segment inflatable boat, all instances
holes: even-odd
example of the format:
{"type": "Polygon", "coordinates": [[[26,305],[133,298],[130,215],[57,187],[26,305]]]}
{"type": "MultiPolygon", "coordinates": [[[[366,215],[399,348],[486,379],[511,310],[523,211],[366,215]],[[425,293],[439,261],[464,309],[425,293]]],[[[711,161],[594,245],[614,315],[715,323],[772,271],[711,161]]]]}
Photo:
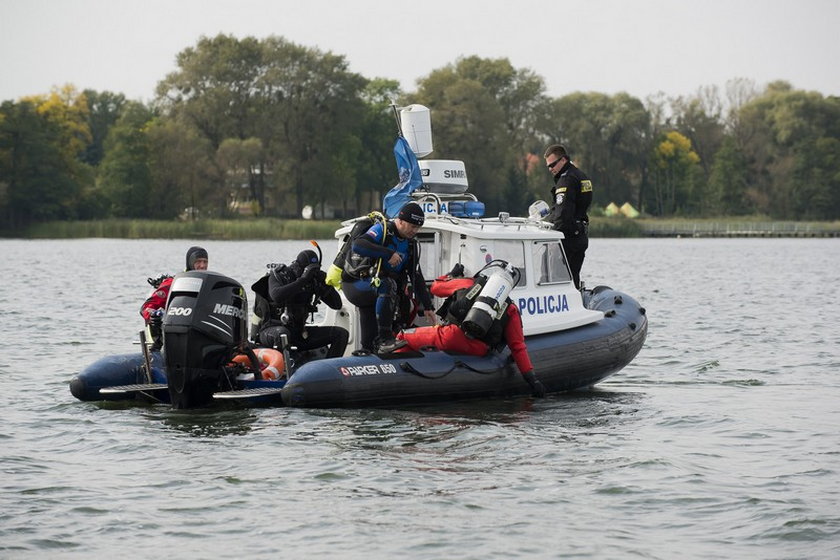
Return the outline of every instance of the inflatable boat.
{"type": "MultiPolygon", "coordinates": [[[[219,344],[208,344],[207,340],[195,342],[196,354],[211,356],[210,347],[216,345],[224,358],[210,358],[210,363],[192,363],[186,354],[179,360],[171,354],[168,361],[161,352],[151,351],[146,359],[142,353],[107,356],[94,362],[72,380],[70,386],[72,394],[81,400],[134,400],[175,404],[179,408],[194,408],[235,400],[250,406],[282,405],[305,407],[376,407],[480,398],[510,397],[530,394],[530,389],[518,371],[508,350],[475,356],[445,352],[433,348],[379,355],[357,350],[341,358],[311,360],[279,376],[264,377],[265,371],[272,366],[259,356],[259,376],[230,339],[219,344]],[[167,367],[176,374],[167,377],[167,367]]],[[[571,328],[528,335],[526,341],[536,374],[549,392],[562,392],[590,387],[625,367],[639,352],[645,340],[647,328],[645,310],[631,297],[604,285],[582,293],[583,308],[597,314],[598,320],[571,328]]],[[[211,273],[189,272],[184,277],[201,279],[202,283],[230,283],[234,281],[211,273]]],[[[189,337],[204,338],[199,331],[209,322],[203,319],[198,322],[198,329],[184,328],[189,337]]],[[[174,334],[168,327],[169,344],[174,346],[180,333],[174,334]]],[[[545,312],[552,300],[546,295],[545,312]]]]}
{"type": "MultiPolygon", "coordinates": [[[[248,343],[248,296],[238,281],[210,271],[189,271],[175,276],[163,325],[163,351],[101,357],[70,381],[71,394],[82,400],[138,399],[151,402],[167,402],[178,408],[202,407],[232,399],[251,405],[280,405],[310,407],[370,407],[464,399],[528,395],[531,391],[514,364],[508,349],[478,357],[430,349],[381,355],[367,353],[359,348],[360,329],[356,308],[342,297],[344,306],[338,310],[327,309],[318,325],[339,325],[350,332],[347,354],[339,358],[303,360],[275,350],[273,359],[255,355],[266,351],[248,343]],[[265,376],[266,368],[273,368],[279,375],[265,376]]],[[[648,331],[645,309],[629,295],[605,286],[579,290],[573,284],[560,241],[563,235],[536,218],[474,218],[449,215],[439,195],[430,194],[417,197],[429,211],[419,235],[423,269],[430,276],[442,275],[459,263],[468,275],[499,257],[516,268],[521,278],[508,295],[520,310],[527,347],[537,376],[550,393],[588,388],[625,367],[642,348],[648,331]]],[[[341,244],[355,220],[349,220],[335,234],[341,244]]]]}

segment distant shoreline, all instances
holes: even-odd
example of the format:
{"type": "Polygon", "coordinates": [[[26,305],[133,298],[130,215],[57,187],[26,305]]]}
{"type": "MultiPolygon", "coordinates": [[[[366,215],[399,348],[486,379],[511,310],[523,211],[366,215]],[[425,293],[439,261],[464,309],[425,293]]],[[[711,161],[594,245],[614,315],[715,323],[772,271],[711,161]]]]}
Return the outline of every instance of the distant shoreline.
{"type": "MultiPolygon", "coordinates": [[[[58,221],[36,224],[19,231],[0,231],[0,239],[69,239],[92,238],[143,239],[276,240],[331,239],[341,223],[337,220],[283,220],[272,217],[246,220],[201,220],[185,222],[178,221],[134,220],[58,221]]],[[[774,221],[756,218],[684,219],[656,219],[646,218],[634,219],[610,217],[593,217],[590,226],[590,238],[691,237],[725,238],[730,237],[840,237],[840,221],[828,222],[812,222],[774,221]]]]}
{"type": "Polygon", "coordinates": [[[818,237],[840,237],[840,222],[803,222],[736,219],[701,220],[641,220],[640,224],[643,237],[710,237],[714,238],[755,237],[793,237],[797,238],[818,237]]]}

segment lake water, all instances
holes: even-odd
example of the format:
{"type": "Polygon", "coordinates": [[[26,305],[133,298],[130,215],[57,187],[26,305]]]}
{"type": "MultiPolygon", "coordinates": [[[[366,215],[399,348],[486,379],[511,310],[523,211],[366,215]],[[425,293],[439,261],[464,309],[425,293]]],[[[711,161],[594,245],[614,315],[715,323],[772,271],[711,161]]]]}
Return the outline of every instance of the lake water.
{"type": "Polygon", "coordinates": [[[647,345],[631,365],[591,391],[545,398],[472,402],[401,410],[331,410],[271,409],[175,412],[164,406],[81,403],[72,397],[66,384],[74,374],[103,355],[130,352],[142,324],[137,309],[149,292],[146,277],[182,269],[186,247],[197,243],[209,249],[211,267],[249,285],[262,274],[264,263],[290,259],[307,244],[299,242],[142,241],[93,239],[60,241],[0,240],[0,266],[7,286],[0,295],[0,411],[0,558],[425,558],[434,559],[587,558],[673,558],[840,559],[840,328],[838,318],[840,239],[593,239],[582,273],[587,285],[607,284],[633,295],[649,312],[647,345]]]}

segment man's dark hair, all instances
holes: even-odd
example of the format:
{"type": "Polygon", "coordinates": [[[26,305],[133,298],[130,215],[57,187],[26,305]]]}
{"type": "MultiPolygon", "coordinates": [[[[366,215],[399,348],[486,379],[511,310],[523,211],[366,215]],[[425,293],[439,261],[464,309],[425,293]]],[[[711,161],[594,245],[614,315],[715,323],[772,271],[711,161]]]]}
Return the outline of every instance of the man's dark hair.
{"type": "Polygon", "coordinates": [[[554,144],[547,147],[544,154],[544,158],[547,158],[551,155],[555,155],[559,159],[564,157],[570,159],[564,146],[558,144],[554,144]]]}

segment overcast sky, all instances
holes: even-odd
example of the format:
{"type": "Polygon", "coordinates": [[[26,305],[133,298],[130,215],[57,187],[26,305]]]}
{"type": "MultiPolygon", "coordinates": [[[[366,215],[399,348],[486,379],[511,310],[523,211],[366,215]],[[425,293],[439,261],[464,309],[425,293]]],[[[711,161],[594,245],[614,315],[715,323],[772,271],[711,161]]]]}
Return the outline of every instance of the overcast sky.
{"type": "Polygon", "coordinates": [[[352,70],[368,78],[383,77],[399,80],[406,93],[416,90],[416,80],[462,56],[507,57],[516,68],[529,68],[545,79],[548,95],[561,96],[576,91],[595,91],[611,94],[624,91],[642,99],[659,91],[671,96],[694,94],[701,86],[723,86],[732,78],[748,78],[761,87],[776,79],[788,80],[796,89],[815,90],[825,95],[840,95],[840,0],[573,0],[425,0],[414,2],[367,0],[0,0],[0,101],[49,92],[55,86],[71,83],[80,89],[119,92],[134,100],[151,101],[157,83],[175,68],[176,53],[195,44],[201,35],[231,34],[237,37],[280,35],[295,43],[346,56],[352,70]]]}

